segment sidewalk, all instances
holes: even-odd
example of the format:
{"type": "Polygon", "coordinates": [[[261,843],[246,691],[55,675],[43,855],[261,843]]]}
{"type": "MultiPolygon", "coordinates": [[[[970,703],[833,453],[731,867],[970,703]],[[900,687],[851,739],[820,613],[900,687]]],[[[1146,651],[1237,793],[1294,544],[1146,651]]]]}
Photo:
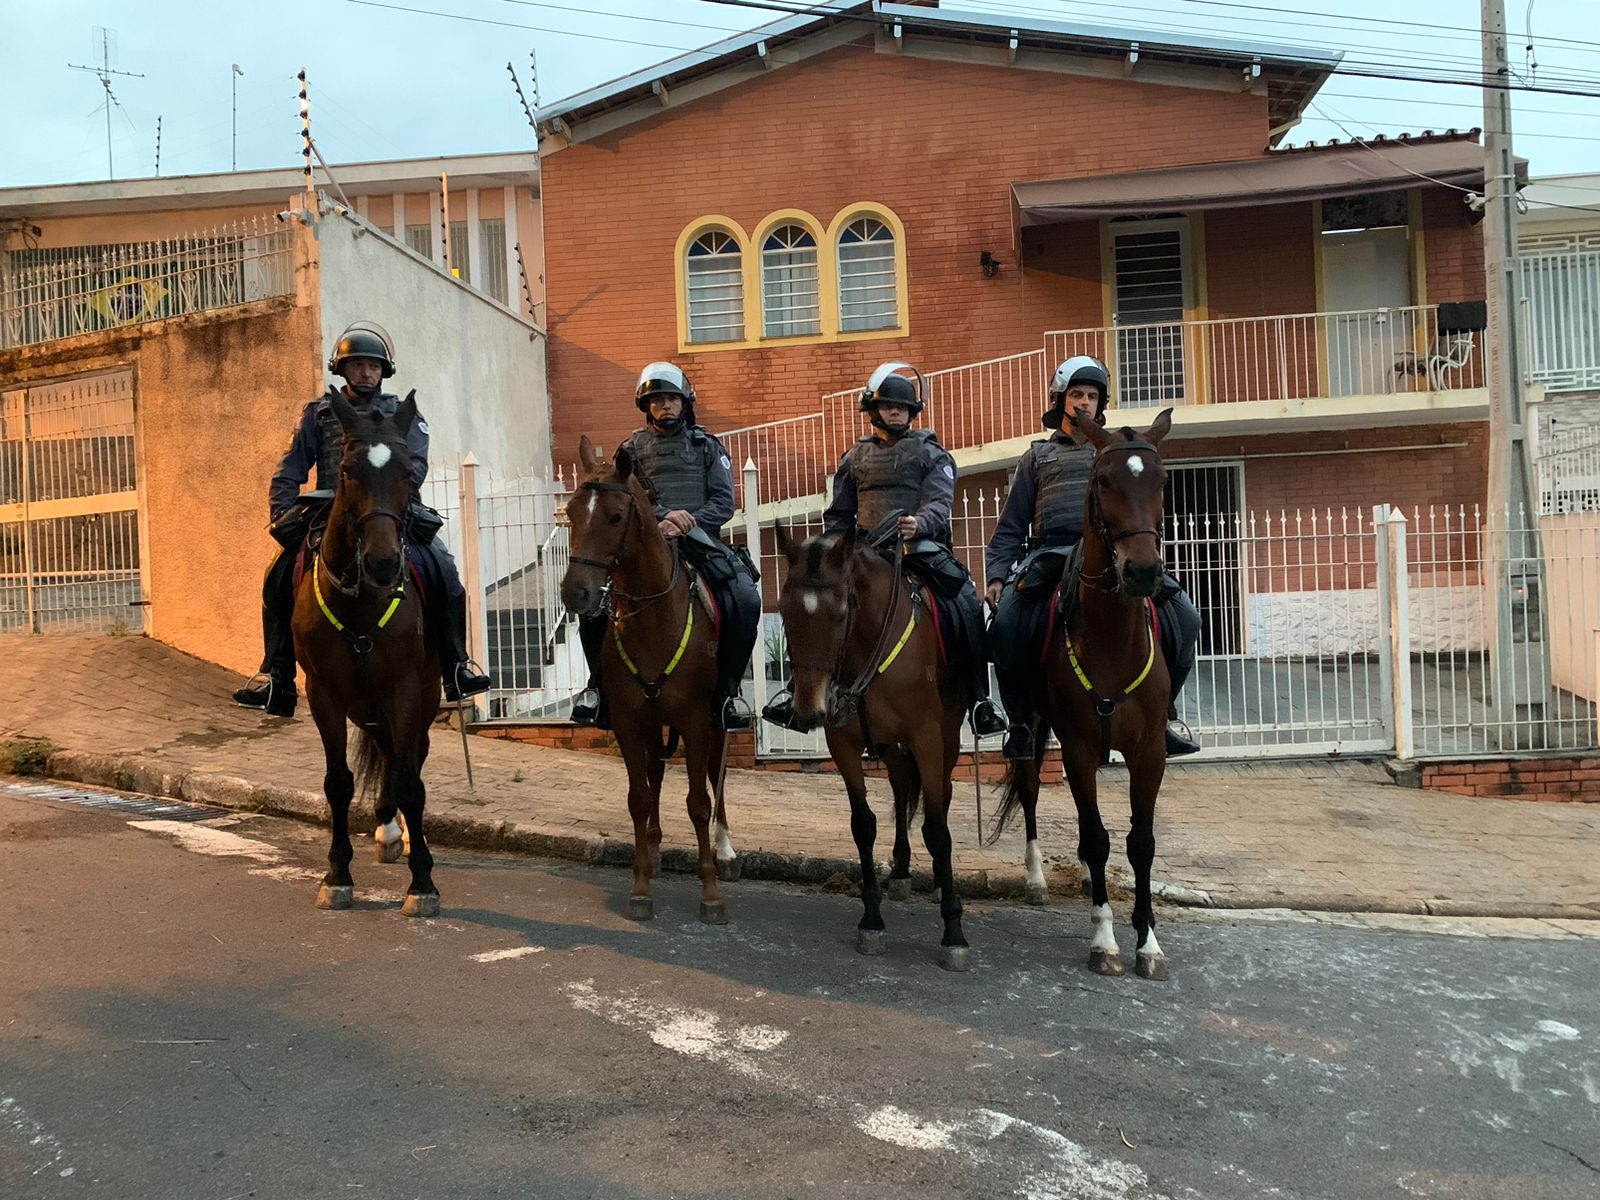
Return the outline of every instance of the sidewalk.
{"type": "MultiPolygon", "coordinates": [[[[1600,919],[1600,805],[1469,798],[1393,786],[1378,763],[1170,765],[1158,808],[1155,882],[1173,902],[1219,906],[1600,919]]],[[[321,746],[308,716],[285,722],[240,709],[227,698],[239,677],[144,638],[8,636],[0,640],[0,741],[45,737],[59,749],[49,763],[52,776],[201,802],[324,820],[321,746]]],[[[426,770],[429,835],[437,844],[489,848],[624,864],[633,856],[624,767],[618,758],[475,737],[471,743],[477,796],[468,794],[458,734],[440,728],[426,770]]],[[[746,876],[818,882],[856,865],[843,789],[836,776],[729,770],[729,819],[746,876]]],[[[977,846],[971,783],[957,789],[952,815],[956,866],[963,891],[976,896],[1021,895],[1021,819],[994,848],[977,846]]],[[[1076,818],[1070,795],[1057,777],[1040,798],[1040,840],[1054,892],[1076,897],[1076,818]]],[[[683,809],[683,773],[676,763],[667,770],[662,809],[668,868],[689,864],[669,849],[693,847],[693,832],[683,809]]],[[[1113,877],[1125,879],[1126,781],[1120,770],[1101,774],[1102,812],[1111,830],[1113,877]]],[[[887,859],[893,828],[886,784],[871,783],[880,821],[879,860],[887,859]]],[[[927,856],[914,835],[913,871],[926,876],[927,856]]],[[[986,788],[985,811],[992,814],[999,796],[986,788]]]]}

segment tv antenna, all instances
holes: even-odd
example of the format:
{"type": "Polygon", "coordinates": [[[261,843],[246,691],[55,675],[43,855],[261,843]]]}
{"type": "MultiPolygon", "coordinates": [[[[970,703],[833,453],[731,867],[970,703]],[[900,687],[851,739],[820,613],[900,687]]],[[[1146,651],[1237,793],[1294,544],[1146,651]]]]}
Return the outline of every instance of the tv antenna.
{"type": "Polygon", "coordinates": [[[132,128],[133,122],[112,90],[112,76],[143,77],[143,74],[112,69],[111,64],[115,57],[115,31],[102,27],[94,27],[94,37],[98,42],[101,61],[100,66],[88,66],[68,63],[69,68],[96,75],[103,87],[106,97],[105,105],[108,164],[108,178],[114,178],[111,125],[111,112],[113,104],[122,111],[132,128]]]}

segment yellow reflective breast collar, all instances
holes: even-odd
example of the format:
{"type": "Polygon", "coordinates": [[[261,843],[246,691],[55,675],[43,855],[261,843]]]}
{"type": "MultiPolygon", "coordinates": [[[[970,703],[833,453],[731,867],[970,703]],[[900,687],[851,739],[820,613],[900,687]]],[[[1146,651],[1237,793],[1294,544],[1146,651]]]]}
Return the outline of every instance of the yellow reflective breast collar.
{"type": "MultiPolygon", "coordinates": [[[[338,632],[345,632],[346,627],[332,611],[326,603],[320,588],[320,574],[324,567],[320,559],[320,553],[313,557],[313,585],[314,595],[321,611],[338,632]]],[[[392,617],[404,597],[404,577],[392,595],[391,602],[377,623],[376,629],[383,629],[392,617]]]]}
{"type": "MultiPolygon", "coordinates": [[[[664,679],[671,675],[682,658],[690,641],[694,623],[695,598],[691,595],[686,606],[686,620],[684,629],[675,653],[659,678],[664,679]]],[[[614,640],[619,656],[627,669],[637,678],[642,678],[639,668],[627,653],[623,641],[620,628],[613,626],[614,640]]]]}
{"type": "MultiPolygon", "coordinates": [[[[1150,622],[1147,618],[1145,624],[1149,648],[1146,663],[1135,679],[1124,688],[1118,700],[1126,697],[1136,690],[1148,676],[1155,660],[1155,646],[1153,632],[1150,622]]],[[[1070,664],[1076,676],[1086,690],[1094,695],[1095,689],[1083,669],[1074,649],[1070,635],[1067,638],[1067,650],[1070,664]]]]}

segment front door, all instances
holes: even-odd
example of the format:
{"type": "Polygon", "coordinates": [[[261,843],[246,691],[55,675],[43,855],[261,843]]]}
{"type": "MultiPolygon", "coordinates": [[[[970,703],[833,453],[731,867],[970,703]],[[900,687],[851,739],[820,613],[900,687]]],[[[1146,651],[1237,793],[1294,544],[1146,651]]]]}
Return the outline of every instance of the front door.
{"type": "Polygon", "coordinates": [[[1321,242],[1327,337],[1328,396],[1379,395],[1393,390],[1396,362],[1404,352],[1412,350],[1415,325],[1411,277],[1409,228],[1400,226],[1323,232],[1321,242]]]}

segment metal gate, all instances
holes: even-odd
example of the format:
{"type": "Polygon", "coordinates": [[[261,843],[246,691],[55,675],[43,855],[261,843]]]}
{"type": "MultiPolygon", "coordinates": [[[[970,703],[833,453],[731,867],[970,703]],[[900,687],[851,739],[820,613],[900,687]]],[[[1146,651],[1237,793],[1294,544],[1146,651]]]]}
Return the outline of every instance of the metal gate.
{"type": "Polygon", "coordinates": [[[134,383],[131,371],[118,371],[43,383],[0,393],[0,632],[143,632],[143,620],[134,383]]]}

